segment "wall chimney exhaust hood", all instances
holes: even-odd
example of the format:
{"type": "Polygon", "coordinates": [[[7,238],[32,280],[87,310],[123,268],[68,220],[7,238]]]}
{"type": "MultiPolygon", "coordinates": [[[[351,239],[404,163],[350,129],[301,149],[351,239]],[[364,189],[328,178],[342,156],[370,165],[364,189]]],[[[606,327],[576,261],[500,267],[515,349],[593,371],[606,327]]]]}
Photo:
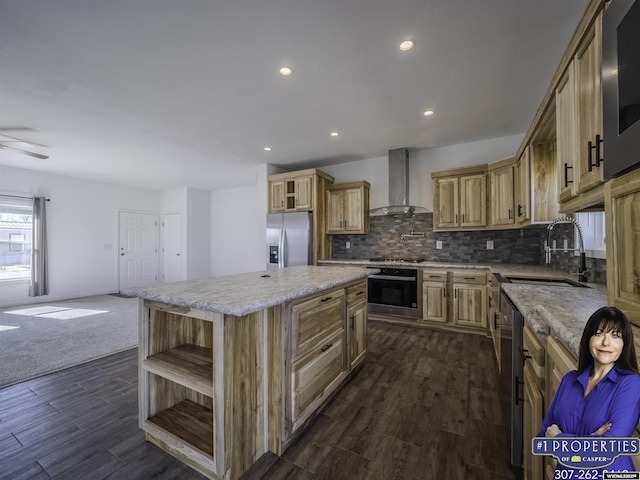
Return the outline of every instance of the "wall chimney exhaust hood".
{"type": "Polygon", "coordinates": [[[409,194],[409,157],[407,148],[398,148],[389,151],[388,156],[389,178],[389,206],[375,208],[369,211],[370,216],[393,215],[410,215],[418,213],[430,213],[428,209],[416,206],[412,206],[408,204],[409,194]]]}

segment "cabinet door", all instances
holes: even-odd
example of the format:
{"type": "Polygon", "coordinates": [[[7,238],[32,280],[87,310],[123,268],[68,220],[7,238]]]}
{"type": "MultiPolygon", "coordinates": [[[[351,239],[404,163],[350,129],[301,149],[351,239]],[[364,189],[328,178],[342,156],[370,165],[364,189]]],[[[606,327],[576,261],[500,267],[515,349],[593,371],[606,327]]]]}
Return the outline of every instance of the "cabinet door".
{"type": "Polygon", "coordinates": [[[575,91],[574,62],[569,65],[567,72],[562,77],[556,90],[556,123],[558,174],[559,203],[565,202],[577,195],[577,186],[580,175],[580,164],[576,161],[578,145],[576,141],[577,117],[575,106],[575,91]]]}
{"type": "Polygon", "coordinates": [[[364,229],[364,224],[363,220],[364,216],[363,197],[363,191],[359,188],[355,188],[351,189],[345,189],[343,193],[343,214],[344,228],[345,232],[362,232],[364,229]]]}
{"type": "Polygon", "coordinates": [[[296,210],[313,210],[313,176],[304,176],[295,179],[295,206],[296,210]]]}
{"type": "Polygon", "coordinates": [[[270,192],[269,190],[270,200],[269,207],[270,213],[280,212],[285,210],[285,181],[271,181],[270,184],[270,192]]]}
{"type": "Polygon", "coordinates": [[[460,177],[460,227],[471,227],[486,226],[487,222],[486,211],[486,174],[479,174],[460,177]]]}
{"type": "Polygon", "coordinates": [[[446,297],[447,284],[443,282],[434,282],[426,281],[422,283],[423,307],[423,320],[445,323],[447,322],[447,295],[446,297]]]}
{"type": "Polygon", "coordinates": [[[337,381],[344,370],[343,346],[343,338],[344,330],[340,331],[328,338],[292,365],[292,405],[291,409],[293,430],[316,409],[325,397],[338,385],[337,381]]]}
{"type": "Polygon", "coordinates": [[[435,182],[435,186],[438,196],[438,205],[434,206],[438,209],[434,214],[434,220],[438,228],[450,228],[459,226],[458,219],[458,214],[459,208],[458,204],[459,194],[459,180],[457,176],[450,178],[438,178],[435,182]]]}
{"type": "Polygon", "coordinates": [[[614,179],[605,184],[605,198],[607,250],[607,277],[608,303],[623,309],[633,323],[640,324],[640,172],[640,168],[630,173],[614,179]]]}
{"type": "Polygon", "coordinates": [[[358,302],[348,308],[347,316],[349,355],[348,354],[350,369],[354,368],[364,359],[367,347],[367,317],[366,310],[367,306],[366,302],[358,302]]]}
{"type": "Polygon", "coordinates": [[[603,182],[603,165],[599,160],[604,157],[602,138],[602,95],[601,74],[602,52],[602,12],[596,18],[594,25],[578,51],[575,58],[576,79],[577,91],[576,99],[577,103],[579,140],[580,178],[578,192],[584,192],[603,182]]]}
{"type": "Polygon", "coordinates": [[[543,480],[544,461],[544,457],[535,455],[531,451],[531,444],[532,440],[539,430],[542,423],[544,412],[543,398],[541,392],[536,383],[535,379],[536,375],[527,362],[524,369],[524,397],[523,414],[524,418],[523,433],[524,459],[524,480],[543,480]]]}
{"type": "Polygon", "coordinates": [[[327,233],[340,233],[344,231],[343,224],[344,226],[343,213],[344,191],[340,190],[327,190],[327,203],[326,207],[327,211],[327,233]]]}
{"type": "Polygon", "coordinates": [[[509,225],[513,224],[515,220],[514,209],[514,165],[503,166],[490,171],[491,197],[491,223],[494,225],[509,225]]]}
{"type": "Polygon", "coordinates": [[[515,166],[516,190],[516,215],[518,224],[528,221],[530,218],[531,193],[530,188],[530,169],[529,148],[527,146],[515,166]]]}
{"type": "Polygon", "coordinates": [[[477,327],[486,328],[486,301],[487,295],[486,290],[486,286],[478,285],[453,284],[454,297],[453,300],[453,320],[455,324],[477,327]]]}

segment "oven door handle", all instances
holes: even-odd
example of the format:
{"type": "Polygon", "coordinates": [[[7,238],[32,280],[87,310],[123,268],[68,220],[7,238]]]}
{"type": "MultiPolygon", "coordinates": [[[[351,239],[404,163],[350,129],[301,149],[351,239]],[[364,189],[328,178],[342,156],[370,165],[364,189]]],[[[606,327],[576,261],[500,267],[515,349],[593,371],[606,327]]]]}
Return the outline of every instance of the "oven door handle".
{"type": "Polygon", "coordinates": [[[417,282],[417,278],[413,277],[400,276],[382,275],[377,275],[373,274],[375,275],[369,275],[368,278],[371,279],[391,280],[404,281],[413,282],[417,282]]]}

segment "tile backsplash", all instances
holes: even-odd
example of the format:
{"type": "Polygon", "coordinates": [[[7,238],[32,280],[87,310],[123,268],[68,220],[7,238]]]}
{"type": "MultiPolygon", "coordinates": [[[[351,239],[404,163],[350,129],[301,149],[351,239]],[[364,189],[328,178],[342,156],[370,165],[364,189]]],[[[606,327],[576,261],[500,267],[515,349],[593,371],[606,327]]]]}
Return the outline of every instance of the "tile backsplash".
{"type": "MultiPolygon", "coordinates": [[[[438,261],[468,263],[502,263],[540,265],[545,263],[544,243],[547,238],[547,225],[535,225],[520,229],[487,231],[443,232],[432,232],[433,214],[428,213],[409,216],[374,216],[370,218],[370,233],[365,235],[333,235],[333,258],[339,260],[362,259],[374,257],[399,258],[406,257],[421,257],[428,261],[438,261]],[[424,238],[411,238],[401,241],[401,235],[412,233],[425,233],[424,238]],[[487,249],[487,241],[493,241],[493,249],[487,249]],[[442,249],[436,249],[436,241],[442,242],[442,249]],[[345,248],[348,241],[351,248],[345,248]]],[[[580,260],[570,252],[553,252],[551,266],[569,273],[577,272],[580,260]]],[[[592,273],[589,281],[606,284],[605,260],[587,258],[587,267],[592,273]]],[[[573,248],[573,225],[559,225],[553,229],[553,237],[559,246],[566,237],[569,241],[569,248],[573,248]]]]}

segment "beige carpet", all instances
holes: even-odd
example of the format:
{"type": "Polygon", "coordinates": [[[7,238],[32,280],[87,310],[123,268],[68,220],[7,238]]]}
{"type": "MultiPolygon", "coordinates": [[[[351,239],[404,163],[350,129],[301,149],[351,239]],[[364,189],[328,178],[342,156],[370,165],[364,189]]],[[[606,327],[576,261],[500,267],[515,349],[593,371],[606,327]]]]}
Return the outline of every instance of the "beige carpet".
{"type": "Polygon", "coordinates": [[[136,298],[125,298],[113,295],[101,295],[62,301],[0,309],[0,388],[124,350],[137,347],[138,343],[138,303],[136,298]]]}

